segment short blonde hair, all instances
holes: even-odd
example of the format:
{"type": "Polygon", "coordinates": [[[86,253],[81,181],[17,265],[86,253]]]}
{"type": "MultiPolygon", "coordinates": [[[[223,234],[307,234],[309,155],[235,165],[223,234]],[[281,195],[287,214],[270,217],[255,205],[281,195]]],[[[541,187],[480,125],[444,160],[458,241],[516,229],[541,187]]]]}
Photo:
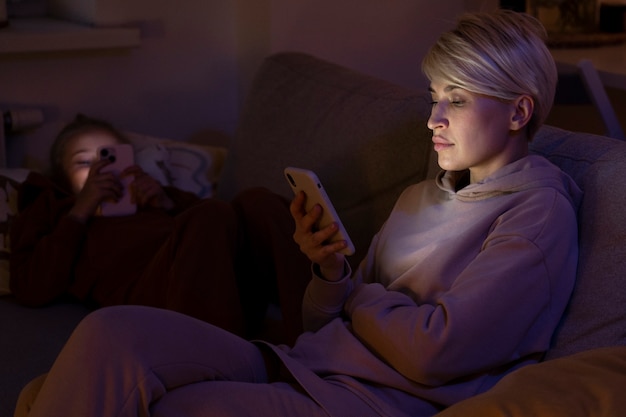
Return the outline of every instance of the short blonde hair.
{"type": "Polygon", "coordinates": [[[538,20],[528,14],[501,9],[491,13],[469,13],[461,16],[454,29],[441,35],[437,42],[430,48],[422,63],[422,70],[428,79],[441,78],[471,92],[511,101],[521,95],[530,95],[534,102],[534,112],[527,126],[527,138],[531,139],[549,114],[553,104],[558,75],[555,62],[545,43],[547,36],[546,30],[538,20]]]}

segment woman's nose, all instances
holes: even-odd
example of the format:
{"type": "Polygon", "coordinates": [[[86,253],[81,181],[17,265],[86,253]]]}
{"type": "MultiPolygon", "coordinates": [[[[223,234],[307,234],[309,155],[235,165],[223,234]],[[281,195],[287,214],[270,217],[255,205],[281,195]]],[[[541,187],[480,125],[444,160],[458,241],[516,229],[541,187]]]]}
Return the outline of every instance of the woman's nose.
{"type": "Polygon", "coordinates": [[[427,122],[428,129],[433,130],[439,127],[444,127],[448,124],[444,114],[445,112],[442,103],[436,103],[432,105],[430,117],[427,122]]]}

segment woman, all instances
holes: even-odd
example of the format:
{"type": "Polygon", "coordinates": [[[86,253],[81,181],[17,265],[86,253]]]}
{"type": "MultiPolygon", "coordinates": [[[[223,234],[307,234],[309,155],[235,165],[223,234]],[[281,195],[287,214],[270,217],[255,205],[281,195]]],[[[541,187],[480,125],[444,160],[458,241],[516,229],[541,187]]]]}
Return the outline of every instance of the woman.
{"type": "Polygon", "coordinates": [[[161,310],[132,307],[104,309],[90,316],[80,325],[55,363],[31,411],[32,416],[124,415],[243,416],[429,416],[451,404],[487,390],[510,371],[540,360],[565,308],[574,283],[577,258],[576,208],[581,193],[571,179],[543,158],[528,155],[528,144],[550,110],[555,90],[557,69],[542,39],[546,32],[533,17],[508,11],[463,16],[452,31],[443,34],[424,59],[423,69],[429,79],[433,105],[428,123],[442,171],[436,179],[409,187],[400,197],[389,218],[373,240],[367,255],[354,275],[340,251],[346,242],[325,243],[337,230],[335,224],[316,232],[312,227],[321,214],[319,206],[305,213],[303,193],[295,197],[290,208],[296,224],[294,239],[313,263],[313,276],[304,298],[305,331],[291,348],[260,342],[249,343],[220,329],[161,310]]]}

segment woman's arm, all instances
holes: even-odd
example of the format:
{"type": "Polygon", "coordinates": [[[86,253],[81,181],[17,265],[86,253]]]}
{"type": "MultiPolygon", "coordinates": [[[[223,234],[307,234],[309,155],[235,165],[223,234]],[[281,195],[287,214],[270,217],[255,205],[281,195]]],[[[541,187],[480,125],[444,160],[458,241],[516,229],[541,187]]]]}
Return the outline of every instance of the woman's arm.
{"type": "Polygon", "coordinates": [[[348,262],[346,262],[344,277],[337,281],[329,281],[321,277],[321,273],[317,265],[313,265],[313,277],[308,285],[303,298],[302,310],[303,314],[303,329],[306,331],[316,331],[330,321],[342,315],[344,305],[353,288],[352,282],[350,278],[351,272],[348,262]]]}
{"type": "Polygon", "coordinates": [[[328,243],[330,238],[338,232],[338,226],[334,223],[319,230],[315,226],[321,217],[323,208],[319,205],[315,205],[308,213],[305,208],[306,193],[299,191],[290,204],[290,211],[295,223],[295,230],[293,237],[300,249],[309,259],[312,263],[313,277],[306,290],[303,302],[303,329],[309,331],[314,331],[340,314],[344,303],[352,287],[349,279],[351,272],[344,255],[340,253],[346,246],[346,241],[339,241],[328,243]]]}
{"type": "MultiPolygon", "coordinates": [[[[351,321],[351,327],[356,336],[371,350],[408,378],[417,382],[432,385],[442,384],[462,375],[485,372],[532,355],[539,355],[549,347],[550,340],[564,310],[572,290],[575,276],[577,251],[577,232],[575,215],[570,204],[563,199],[558,199],[548,213],[535,213],[527,208],[520,208],[518,216],[509,220],[504,217],[496,221],[480,252],[459,274],[450,288],[442,289],[440,294],[431,301],[423,302],[409,292],[392,291],[379,284],[358,284],[346,303],[345,312],[351,321]],[[528,218],[527,224],[535,221],[537,216],[541,216],[540,234],[531,238],[510,232],[516,228],[520,230],[519,218],[528,218]]],[[[415,276],[410,279],[419,280],[423,277],[415,276]]]]}

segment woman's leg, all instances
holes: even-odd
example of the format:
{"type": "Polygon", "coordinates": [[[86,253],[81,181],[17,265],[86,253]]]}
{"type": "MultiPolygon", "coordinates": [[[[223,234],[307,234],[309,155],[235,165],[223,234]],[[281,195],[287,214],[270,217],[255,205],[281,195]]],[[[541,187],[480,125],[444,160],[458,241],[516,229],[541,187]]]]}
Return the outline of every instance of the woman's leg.
{"type": "Polygon", "coordinates": [[[244,335],[244,321],[235,272],[235,260],[238,250],[238,219],[231,205],[222,201],[210,199],[190,208],[176,217],[174,231],[155,256],[133,289],[129,304],[149,305],[177,311],[216,325],[238,335],[244,335]]]}
{"type": "Polygon", "coordinates": [[[263,323],[255,318],[263,318],[269,301],[276,302],[280,305],[284,327],[284,338],[275,342],[292,344],[302,331],[302,299],[307,285],[311,278],[310,261],[301,251],[293,239],[295,224],[289,210],[290,201],[279,195],[264,188],[249,188],[233,198],[232,205],[239,217],[239,222],[243,244],[240,250],[242,261],[238,263],[238,279],[244,311],[251,328],[252,337],[263,323]]]}
{"type": "MultiPolygon", "coordinates": [[[[151,408],[152,417],[259,417],[275,417],[280,416],[299,417],[328,417],[327,413],[309,396],[294,386],[283,382],[268,384],[260,384],[224,381],[212,381],[191,385],[169,392],[151,408]]],[[[341,394],[340,388],[337,394],[341,394]]]]}
{"type": "Polygon", "coordinates": [[[175,312],[139,306],[119,306],[100,309],[90,315],[81,322],[66,344],[49,373],[33,405],[30,416],[34,417],[113,416],[147,416],[151,405],[159,400],[169,391],[202,381],[227,380],[255,383],[263,383],[268,381],[264,358],[260,350],[252,343],[212,325],[175,312]]]}

